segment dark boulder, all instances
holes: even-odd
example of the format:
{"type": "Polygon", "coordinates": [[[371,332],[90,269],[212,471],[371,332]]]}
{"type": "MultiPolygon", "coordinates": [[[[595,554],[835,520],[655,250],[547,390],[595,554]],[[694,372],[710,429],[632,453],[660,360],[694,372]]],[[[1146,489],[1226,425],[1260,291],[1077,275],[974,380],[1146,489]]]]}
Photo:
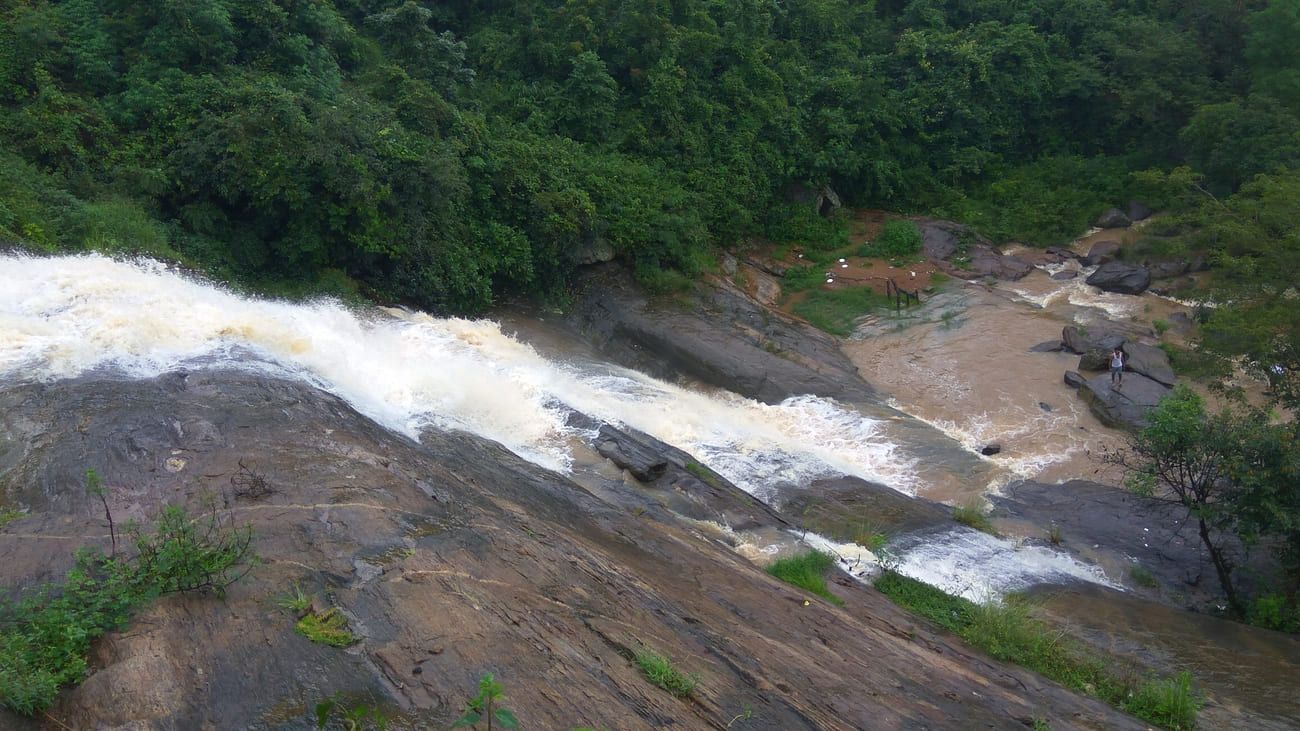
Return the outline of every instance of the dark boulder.
{"type": "Polygon", "coordinates": [[[1077,270],[1064,270],[1053,273],[1050,279],[1060,281],[1070,280],[1077,277],[1079,273],[1077,270]]]}
{"type": "Polygon", "coordinates": [[[1109,240],[1105,240],[1094,243],[1090,248],[1088,253],[1082,260],[1085,266],[1094,266],[1106,263],[1115,260],[1121,247],[1119,241],[1109,240]]]}
{"type": "Polygon", "coordinates": [[[1048,247],[1043,251],[1048,254],[1056,257],[1059,261],[1076,260],[1080,259],[1079,255],[1067,248],[1054,246],[1048,247]]]}
{"type": "Polygon", "coordinates": [[[659,491],[661,503],[678,514],[694,519],[718,522],[739,531],[766,526],[791,527],[785,518],[711,469],[703,465],[686,452],[639,431],[603,424],[593,442],[597,452],[630,473],[647,487],[659,491]]]}
{"type": "Polygon", "coordinates": [[[1075,326],[1067,326],[1063,328],[1061,341],[1066,351],[1081,354],[1092,348],[1092,341],[1075,326]]]}
{"type": "Polygon", "coordinates": [[[977,234],[967,226],[948,221],[929,220],[918,223],[923,239],[923,253],[927,258],[937,261],[950,259],[957,252],[963,243],[981,243],[977,234]]]}
{"type": "Polygon", "coordinates": [[[1053,411],[1053,408],[1049,403],[1039,401],[1038,405],[1042,410],[1049,413],[1053,411]]]}
{"type": "Polygon", "coordinates": [[[777,485],[774,504],[779,506],[782,515],[787,516],[801,527],[839,541],[850,542],[860,541],[865,527],[891,535],[946,527],[951,524],[950,510],[941,504],[908,495],[880,484],[849,476],[818,479],[806,487],[797,487],[789,484],[777,485]]]}
{"type": "Polygon", "coordinates": [[[1115,228],[1128,228],[1132,223],[1130,219],[1124,212],[1117,208],[1110,208],[1101,214],[1095,222],[1096,226],[1104,229],[1115,228]]]}
{"type": "Polygon", "coordinates": [[[814,394],[852,402],[875,401],[875,391],[859,377],[855,366],[839,348],[834,337],[763,305],[736,288],[699,286],[683,296],[689,303],[667,303],[645,296],[625,268],[613,263],[586,268],[576,282],[579,295],[564,323],[612,360],[661,378],[674,379],[684,376],[772,404],[794,395],[814,394]]]}
{"type": "Polygon", "coordinates": [[[1085,380],[1082,375],[1074,371],[1065,371],[1063,381],[1069,387],[1077,389],[1085,383],[1085,380]]]}
{"type": "Polygon", "coordinates": [[[1167,386],[1174,386],[1176,378],[1169,361],[1167,353],[1158,347],[1136,343],[1125,345],[1125,350],[1128,356],[1125,363],[1125,369],[1145,376],[1157,382],[1167,386]]]}
{"type": "Polygon", "coordinates": [[[1122,294],[1137,295],[1146,290],[1150,284],[1150,274],[1144,267],[1117,261],[1112,261],[1102,265],[1087,278],[1086,283],[1103,290],[1122,294]]]}
{"type": "Polygon", "coordinates": [[[1034,268],[1030,263],[1015,256],[1002,254],[990,248],[984,247],[976,247],[971,251],[969,266],[971,272],[983,276],[989,276],[1000,280],[1015,281],[1027,276],[1034,268]]]}
{"type": "Polygon", "coordinates": [[[1190,262],[1185,259],[1173,259],[1148,262],[1145,264],[1153,279],[1167,279],[1180,276],[1188,272],[1190,267],[1190,262]]]}
{"type": "Polygon", "coordinates": [[[984,446],[980,451],[981,454],[985,456],[993,456],[1001,453],[1002,449],[1001,445],[996,443],[984,446]]]}
{"type": "Polygon", "coordinates": [[[1144,204],[1138,201],[1129,201],[1127,208],[1127,217],[1133,222],[1144,220],[1148,218],[1152,215],[1152,210],[1144,204]]]}
{"type": "Polygon", "coordinates": [[[1132,430],[1138,430],[1148,426],[1148,414],[1171,389],[1164,385],[1137,373],[1129,373],[1124,376],[1122,386],[1118,388],[1112,386],[1109,374],[1104,373],[1087,380],[1077,391],[1098,418],[1108,426],[1132,430]]]}
{"type": "Polygon", "coordinates": [[[1059,340],[1053,340],[1040,343],[1030,348],[1029,352],[1041,353],[1054,352],[1058,352],[1062,351],[1064,346],[1062,344],[1059,340]]]}

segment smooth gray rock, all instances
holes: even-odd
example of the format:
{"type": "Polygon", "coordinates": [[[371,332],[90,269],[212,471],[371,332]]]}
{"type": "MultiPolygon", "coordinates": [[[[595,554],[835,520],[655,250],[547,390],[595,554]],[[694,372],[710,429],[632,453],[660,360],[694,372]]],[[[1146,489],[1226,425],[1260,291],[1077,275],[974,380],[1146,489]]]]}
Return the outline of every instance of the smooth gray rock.
{"type": "Polygon", "coordinates": [[[769,403],[777,403],[793,395],[814,394],[852,402],[875,401],[875,390],[858,376],[856,367],[839,348],[835,339],[803,322],[767,308],[736,288],[700,286],[676,300],[652,299],[643,294],[624,267],[613,263],[587,268],[577,280],[578,296],[565,322],[612,360],[661,378],[673,379],[685,376],[769,403]]]}
{"type": "Polygon", "coordinates": [[[1125,346],[1125,351],[1128,356],[1125,365],[1125,369],[1145,376],[1157,382],[1167,386],[1173,386],[1177,380],[1170,364],[1167,353],[1158,347],[1137,343],[1132,343],[1125,346]]]}
{"type": "Polygon", "coordinates": [[[1140,374],[1128,373],[1124,376],[1122,385],[1118,388],[1112,387],[1109,373],[1102,373],[1084,382],[1078,392],[1096,416],[1106,425],[1135,431],[1147,427],[1149,411],[1156,406],[1161,398],[1170,392],[1170,388],[1140,374]]]}
{"type": "Polygon", "coordinates": [[[1110,208],[1101,214],[1095,222],[1096,226],[1102,228],[1127,228],[1133,223],[1126,214],[1118,208],[1110,208]]]}
{"type": "Polygon", "coordinates": [[[1040,343],[1030,348],[1029,352],[1041,353],[1054,352],[1061,352],[1064,348],[1063,344],[1057,340],[1041,342],[1040,343]]]}
{"type": "Polygon", "coordinates": [[[1063,381],[1069,387],[1077,389],[1085,383],[1085,380],[1083,376],[1077,372],[1073,371],[1065,371],[1063,381]]]}
{"type": "Polygon", "coordinates": [[[1103,290],[1123,294],[1136,295],[1146,290],[1150,284],[1150,273],[1143,267],[1119,261],[1112,261],[1103,264],[1087,278],[1086,283],[1103,290]]]}
{"type": "Polygon", "coordinates": [[[1070,280],[1076,278],[1079,273],[1077,270],[1064,270],[1053,273],[1051,277],[1052,280],[1061,281],[1070,280]]]}

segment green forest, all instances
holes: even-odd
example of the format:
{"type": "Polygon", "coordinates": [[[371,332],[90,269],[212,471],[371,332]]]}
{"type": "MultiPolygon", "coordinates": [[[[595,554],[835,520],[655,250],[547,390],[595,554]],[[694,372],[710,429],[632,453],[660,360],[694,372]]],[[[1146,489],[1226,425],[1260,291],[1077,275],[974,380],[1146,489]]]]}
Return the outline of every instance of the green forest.
{"type": "Polygon", "coordinates": [[[1049,246],[1077,234],[1099,211],[1136,193],[1153,205],[1187,212],[1185,232],[1213,228],[1223,207],[1294,194],[1300,183],[1300,0],[915,0],[595,0],[431,3],[408,0],[2,0],[0,12],[0,240],[35,250],[141,252],[178,261],[247,287],[284,294],[330,293],[406,302],[445,312],[478,312],[503,295],[555,296],[591,250],[611,250],[651,286],[697,275],[720,247],[795,228],[804,209],[788,202],[790,187],[831,185],[850,204],[956,217],[994,238],[1049,246]]]}

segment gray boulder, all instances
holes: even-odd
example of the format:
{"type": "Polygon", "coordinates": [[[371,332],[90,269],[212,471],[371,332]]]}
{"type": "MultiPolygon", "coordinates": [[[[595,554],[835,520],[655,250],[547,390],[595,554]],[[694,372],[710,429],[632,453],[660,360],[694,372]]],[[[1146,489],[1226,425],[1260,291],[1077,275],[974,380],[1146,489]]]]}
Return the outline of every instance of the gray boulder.
{"type": "Polygon", "coordinates": [[[1125,228],[1130,226],[1132,222],[1124,212],[1117,208],[1110,208],[1101,214],[1095,222],[1096,226],[1102,228],[1125,228]]]}
{"type": "Polygon", "coordinates": [[[1031,264],[1015,256],[1005,255],[986,247],[976,247],[970,253],[970,271],[983,276],[989,276],[1002,280],[1016,281],[1028,275],[1034,268],[1031,264]]]}
{"type": "Polygon", "coordinates": [[[1187,273],[1190,267],[1190,262],[1185,259],[1174,259],[1172,260],[1163,260],[1151,262],[1147,262],[1146,266],[1151,275],[1152,279],[1167,279],[1181,276],[1187,273]]]}
{"type": "Polygon", "coordinates": [[[1059,281],[1070,280],[1076,278],[1079,272],[1075,270],[1063,270],[1052,274],[1050,279],[1059,281]]]}
{"type": "Polygon", "coordinates": [[[1167,355],[1164,351],[1157,347],[1135,343],[1124,346],[1128,357],[1125,364],[1125,369],[1145,376],[1166,386],[1174,386],[1176,379],[1167,355]]]}
{"type": "Polygon", "coordinates": [[[1075,326],[1067,326],[1063,328],[1061,341],[1066,350],[1078,354],[1082,354],[1092,347],[1091,340],[1085,335],[1075,326]]]}
{"type": "Polygon", "coordinates": [[[1127,208],[1127,217],[1133,222],[1144,220],[1152,215],[1152,210],[1144,204],[1138,201],[1129,201],[1127,208]]]}
{"type": "Polygon", "coordinates": [[[1059,340],[1054,340],[1052,341],[1046,341],[1033,346],[1029,350],[1029,352],[1041,353],[1054,352],[1059,352],[1063,350],[1064,346],[1059,340]]]}
{"type": "Polygon", "coordinates": [[[1149,287],[1151,279],[1150,274],[1145,267],[1135,265],[1117,261],[1112,261],[1102,265],[1087,278],[1086,283],[1103,290],[1122,294],[1137,295],[1144,291],[1149,287]]]}
{"type": "Polygon", "coordinates": [[[1108,426],[1136,431],[1148,426],[1148,414],[1171,389],[1151,379],[1136,373],[1125,374],[1121,388],[1112,387],[1109,374],[1103,373],[1085,381],[1078,391],[1080,396],[1099,419],[1108,426]]]}
{"type": "Polygon", "coordinates": [[[1082,260],[1086,266],[1094,266],[1115,260],[1121,247],[1119,241],[1107,240],[1094,243],[1091,247],[1088,254],[1082,260]]]}
{"type": "Polygon", "coordinates": [[[1082,375],[1074,371],[1067,371],[1064,375],[1064,383],[1069,387],[1077,389],[1085,383],[1085,380],[1082,375]]]}

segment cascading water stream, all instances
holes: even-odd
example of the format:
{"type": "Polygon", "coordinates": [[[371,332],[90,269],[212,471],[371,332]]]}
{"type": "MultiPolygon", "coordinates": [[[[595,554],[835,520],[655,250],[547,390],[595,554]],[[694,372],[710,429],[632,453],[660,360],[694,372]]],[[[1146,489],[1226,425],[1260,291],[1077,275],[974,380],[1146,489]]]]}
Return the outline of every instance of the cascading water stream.
{"type": "MultiPolygon", "coordinates": [[[[439,318],[397,310],[356,311],[329,300],[298,304],[244,297],[179,274],[154,261],[122,262],[98,255],[46,258],[0,255],[0,379],[47,381],[107,370],[131,377],[150,377],[178,368],[230,367],[261,370],[306,381],[337,395],[380,424],[416,439],[424,428],[461,429],[498,442],[536,464],[562,472],[571,466],[570,441],[577,432],[565,424],[571,411],[640,430],[685,449],[747,491],[760,496],[776,481],[804,485],[821,476],[848,474],[913,492],[915,460],[905,446],[886,440],[877,421],[826,399],[803,395],[773,406],[731,395],[705,394],[602,363],[549,360],[489,322],[439,318]]],[[[958,571],[979,574],[969,582],[989,593],[1021,587],[1033,576],[1066,575],[1101,581],[1093,569],[1046,550],[1029,572],[1009,569],[1006,555],[994,565],[952,561],[958,571]]]]}

